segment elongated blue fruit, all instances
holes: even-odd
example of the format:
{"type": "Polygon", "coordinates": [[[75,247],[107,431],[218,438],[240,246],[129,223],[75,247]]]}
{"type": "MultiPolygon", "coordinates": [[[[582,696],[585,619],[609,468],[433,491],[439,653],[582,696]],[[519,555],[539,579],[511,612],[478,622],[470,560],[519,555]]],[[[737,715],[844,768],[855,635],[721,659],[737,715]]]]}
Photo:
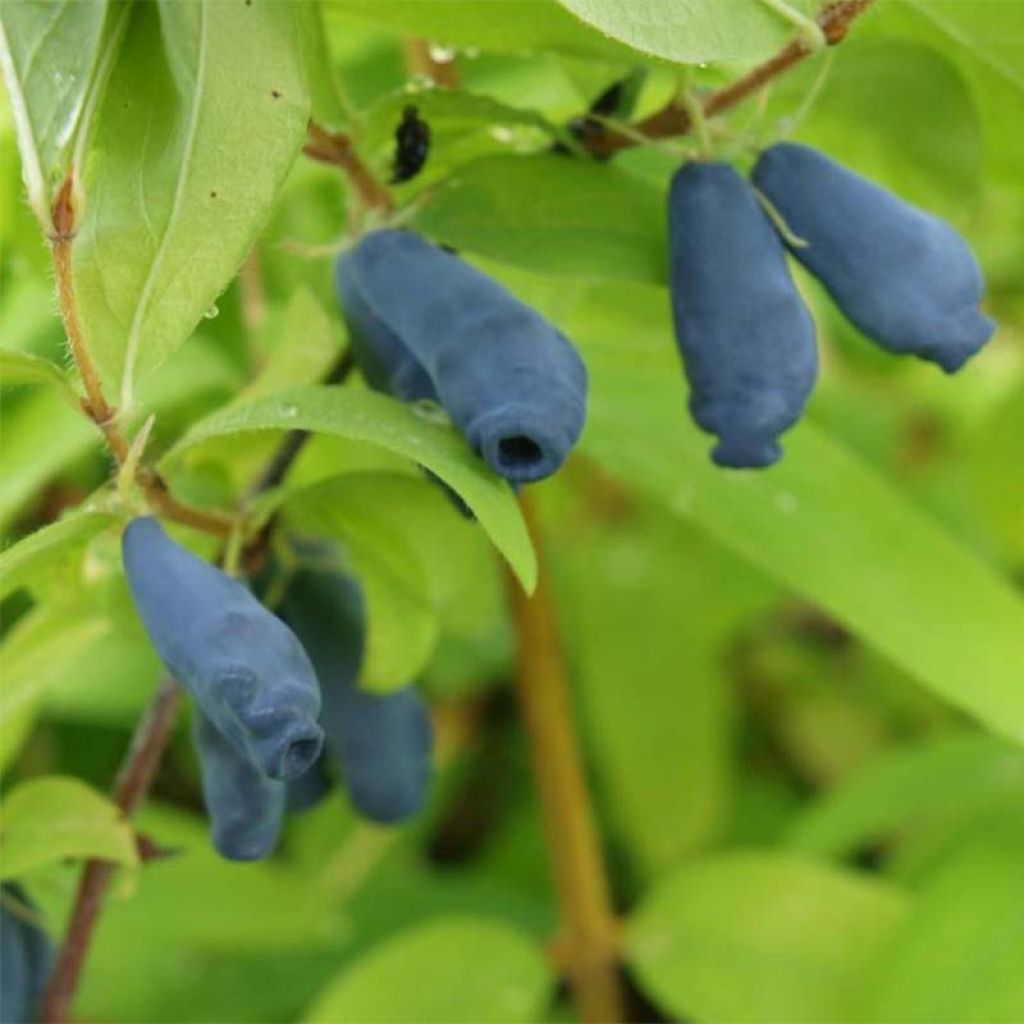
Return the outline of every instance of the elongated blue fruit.
{"type": "Polygon", "coordinates": [[[455,256],[408,231],[388,229],[367,234],[342,260],[339,274],[424,369],[439,400],[472,447],[501,475],[513,482],[530,482],[550,475],[561,465],[583,429],[588,375],[572,344],[550,323],[492,279],[455,256]]]}
{"type": "Polygon", "coordinates": [[[0,891],[0,1020],[5,1024],[25,1024],[36,1019],[53,963],[53,948],[48,936],[30,919],[35,913],[34,906],[18,883],[5,883],[0,891]]]}
{"type": "Polygon", "coordinates": [[[838,306],[864,334],[894,354],[910,354],[935,362],[947,372],[954,372],[986,343],[994,332],[995,323],[977,309],[984,290],[982,274],[966,242],[948,223],[913,206],[807,146],[785,143],[764,150],[753,172],[754,182],[781,213],[791,231],[808,244],[793,248],[793,253],[825,286],[838,306]]]}
{"type": "Polygon", "coordinates": [[[323,720],[329,753],[337,760],[350,801],[360,814],[379,823],[396,823],[418,812],[426,799],[431,773],[432,731],[427,707],[413,685],[384,696],[365,692],[356,685],[364,648],[365,621],[362,595],[354,582],[337,573],[303,570],[292,579],[282,610],[308,650],[320,678],[323,695],[323,720]]]}
{"type": "Polygon", "coordinates": [[[319,688],[311,662],[292,631],[241,584],[171,540],[156,520],[146,517],[131,521],[121,541],[124,565],[136,609],[158,654],[170,673],[184,685],[221,734],[272,778],[287,779],[301,774],[318,757],[324,737],[317,721],[320,708],[319,688]]]}
{"type": "Polygon", "coordinates": [[[285,808],[287,783],[268,777],[252,759],[227,740],[198,707],[193,718],[193,739],[200,763],[204,801],[210,821],[212,841],[218,852],[228,860],[249,861],[264,859],[272,853],[279,837],[285,808]]]}
{"type": "Polygon", "coordinates": [[[737,469],[770,466],[782,456],[777,437],[799,419],[816,380],[817,358],[813,320],[800,297],[787,268],[785,251],[749,184],[728,164],[695,162],[684,165],[673,177],[668,208],[671,260],[671,294],[676,336],[690,386],[690,408],[693,418],[706,431],[719,437],[711,458],[720,465],[737,469]]]}
{"type": "Polygon", "coordinates": [[[286,809],[288,813],[302,813],[318,805],[330,792],[333,787],[333,782],[327,764],[325,755],[323,752],[316,762],[301,775],[287,782],[286,809]]]}
{"type": "Polygon", "coordinates": [[[349,250],[339,255],[335,270],[336,289],[357,362],[369,386],[405,401],[436,398],[433,385],[423,366],[418,362],[403,342],[368,304],[356,283],[353,251],[349,250]]]}

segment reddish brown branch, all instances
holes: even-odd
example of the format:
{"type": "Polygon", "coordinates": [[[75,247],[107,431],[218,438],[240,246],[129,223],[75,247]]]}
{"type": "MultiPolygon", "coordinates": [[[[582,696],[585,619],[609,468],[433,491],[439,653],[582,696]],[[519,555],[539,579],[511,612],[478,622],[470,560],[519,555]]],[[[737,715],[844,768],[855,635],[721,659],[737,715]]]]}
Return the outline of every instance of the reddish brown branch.
{"type": "Polygon", "coordinates": [[[554,602],[544,566],[537,523],[528,498],[519,499],[542,568],[535,594],[529,598],[509,572],[508,587],[518,640],[517,689],[529,740],[535,778],[541,800],[550,858],[562,917],[562,932],[557,941],[558,959],[564,965],[581,1021],[589,1024],[624,1021],[624,1000],[619,971],[619,928],[611,907],[608,883],[570,705],[566,665],[559,637],[554,602]]]}
{"type": "MultiPolygon", "coordinates": [[[[84,867],[68,927],[47,988],[41,1013],[43,1024],[60,1024],[68,1020],[70,1007],[90,944],[92,935],[115,865],[103,860],[89,860],[84,867]]],[[[168,677],[160,685],[148,711],[139,722],[114,786],[113,800],[128,819],[132,817],[148,791],[160,760],[173,730],[181,698],[180,686],[168,677]]]]}
{"type": "Polygon", "coordinates": [[[307,141],[302,151],[312,159],[339,167],[347,177],[366,206],[389,212],[393,209],[393,201],[389,192],[378,180],[358,155],[350,137],[343,133],[332,133],[310,120],[308,128],[307,141]]]}
{"type": "MultiPolygon", "coordinates": [[[[775,55],[732,83],[707,95],[701,103],[705,117],[715,116],[740,103],[772,80],[815,52],[814,48],[803,38],[794,38],[775,55]]],[[[607,157],[621,150],[639,144],[637,135],[653,140],[687,134],[691,128],[691,119],[679,101],[673,100],[659,110],[631,126],[629,136],[617,133],[612,126],[587,138],[586,147],[597,156],[607,157]]],[[[817,19],[828,45],[835,45],[844,39],[852,22],[873,4],[876,0],[839,0],[823,10],[817,19]]]]}
{"type": "Polygon", "coordinates": [[[457,89],[460,83],[458,70],[453,55],[451,59],[439,60],[432,51],[429,42],[420,38],[407,38],[403,45],[406,66],[410,73],[428,78],[438,87],[450,89],[457,89]]]}

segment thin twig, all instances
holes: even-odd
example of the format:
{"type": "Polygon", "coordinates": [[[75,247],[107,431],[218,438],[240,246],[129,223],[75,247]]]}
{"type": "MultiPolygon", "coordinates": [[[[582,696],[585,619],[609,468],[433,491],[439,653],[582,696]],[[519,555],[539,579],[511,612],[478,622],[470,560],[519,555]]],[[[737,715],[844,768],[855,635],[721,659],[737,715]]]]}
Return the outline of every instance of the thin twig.
{"type": "Polygon", "coordinates": [[[439,59],[427,40],[420,38],[407,38],[403,45],[406,66],[410,73],[425,77],[441,88],[454,89],[458,88],[460,83],[459,73],[454,58],[454,51],[448,59],[439,59]]]}
{"type": "Polygon", "coordinates": [[[351,139],[347,134],[330,132],[311,120],[308,127],[307,141],[302,151],[312,159],[339,167],[346,175],[362,202],[368,207],[377,209],[386,213],[393,210],[394,204],[389,191],[379,181],[358,155],[351,139]]]}
{"type": "MultiPolygon", "coordinates": [[[[738,104],[778,76],[817,51],[804,36],[797,36],[772,57],[729,85],[708,94],[702,102],[704,117],[713,117],[738,104]]],[[[587,138],[586,147],[596,156],[605,157],[638,144],[637,136],[652,140],[687,134],[693,125],[684,105],[674,99],[659,110],[631,126],[629,134],[620,133],[611,128],[587,138]]],[[[872,5],[876,0],[839,0],[823,10],[817,20],[829,46],[836,45],[844,39],[852,22],[872,5]]]]}
{"type": "MultiPolygon", "coordinates": [[[[109,449],[119,466],[129,457],[130,446],[121,429],[117,416],[117,409],[109,404],[104,394],[99,374],[92,360],[78,313],[73,277],[72,246],[76,231],[72,176],[69,172],[53,204],[52,217],[54,228],[50,241],[58,302],[72,357],[81,376],[86,395],[82,402],[82,409],[100,430],[109,449]]],[[[228,516],[191,507],[175,499],[160,476],[151,468],[140,466],[136,475],[136,481],[151,505],[165,517],[220,537],[226,536],[234,522],[228,516]]]]}
{"type": "Polygon", "coordinates": [[[562,916],[562,931],[557,944],[580,1018],[587,1024],[624,1021],[624,997],[619,970],[619,928],[611,907],[607,877],[573,721],[565,662],[558,633],[555,609],[544,564],[537,522],[529,499],[521,495],[520,504],[542,567],[535,595],[528,597],[511,574],[506,574],[518,641],[517,690],[525,721],[537,785],[542,806],[550,858],[562,916]]]}
{"type": "MultiPolygon", "coordinates": [[[[110,881],[116,869],[112,862],[93,859],[86,863],[80,881],[71,917],[45,994],[41,1015],[44,1024],[62,1024],[69,1019],[70,1007],[89,948],[92,935],[110,881]]],[[[148,791],[163,753],[172,733],[181,699],[181,688],[172,678],[165,678],[161,683],[146,714],[140,720],[114,785],[113,800],[127,819],[131,819],[148,791]]]]}

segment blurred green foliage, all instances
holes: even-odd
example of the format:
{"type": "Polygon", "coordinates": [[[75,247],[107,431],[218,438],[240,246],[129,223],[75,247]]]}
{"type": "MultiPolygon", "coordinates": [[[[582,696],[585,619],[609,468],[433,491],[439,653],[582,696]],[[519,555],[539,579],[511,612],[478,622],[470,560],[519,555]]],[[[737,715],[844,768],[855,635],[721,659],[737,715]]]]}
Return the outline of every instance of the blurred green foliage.
{"type": "MultiPolygon", "coordinates": [[[[121,874],[98,929],[77,1006],[81,1019],[115,1021],[530,1021],[574,1019],[547,951],[559,918],[522,725],[510,696],[515,646],[503,597],[501,555],[529,583],[536,567],[515,503],[432,409],[408,409],[356,386],[342,409],[316,385],[342,343],[330,267],[353,207],[335,170],[292,158],[305,118],[297,69],[305,60],[315,116],[352,132],[369,167],[386,178],[402,107],[414,103],[435,131],[425,173],[393,189],[403,218],[482,265],[551,317],[579,346],[592,376],[589,421],[579,452],[537,494],[587,768],[623,930],[631,1020],[1019,1022],[1024,1018],[1024,351],[1024,15],[1020,6],[881,0],[833,51],[805,62],[723,120],[722,153],[745,163],[749,147],[791,133],[956,223],[979,253],[999,331],[993,343],[958,376],[879,356],[798,273],[818,323],[824,371],[807,420],[787,436],[784,463],[754,477],[711,467],[707,440],[691,426],[669,323],[661,196],[687,145],[682,139],[634,149],[605,164],[550,151],[597,94],[638,64],[649,68],[637,114],[655,110],[676,88],[675,69],[589,27],[556,4],[337,2],[325,4],[324,36],[308,11],[268,14],[252,56],[225,4],[209,30],[214,82],[192,77],[196,26],[183,13],[170,36],[137,4],[121,52],[83,3],[81,34],[57,34],[48,68],[68,74],[114,46],[117,81],[87,166],[93,220],[81,254],[87,326],[101,334],[115,398],[130,341],[150,322],[158,341],[143,359],[131,416],[132,430],[157,415],[149,446],[177,494],[210,506],[233,504],[291,425],[317,434],[263,512],[341,540],[369,597],[371,641],[365,683],[385,690],[418,674],[437,711],[442,743],[430,810],[411,826],[389,831],[358,822],[339,794],[289,823],[281,850],[269,863],[241,866],[218,860],[206,838],[197,773],[184,724],[176,734],[137,827],[168,855],[121,874]],[[404,69],[402,33],[455,47],[460,90],[436,91],[404,69]],[[273,137],[247,134],[250,95],[274,70],[293,90],[273,137]],[[462,521],[416,464],[444,478],[477,513],[478,527],[462,521]],[[150,151],[139,142],[150,114],[168,148],[150,151]],[[234,213],[208,210],[215,190],[234,213]],[[256,254],[233,276],[251,240],[256,254]]],[[[135,722],[161,675],[127,598],[116,542],[122,512],[98,434],[67,400],[69,369],[42,236],[25,197],[10,106],[0,105],[0,537],[5,871],[20,876],[57,937],[73,897],[79,858],[98,853],[133,864],[135,851],[104,797],[135,722]]],[[[710,87],[748,67],[711,31],[658,40],[710,87]]],[[[52,94],[34,81],[43,114],[62,120],[91,94],[52,94]]],[[[747,42],[763,57],[787,34],[763,9],[747,42]]],[[[43,197],[68,142],[46,135],[43,197]]],[[[593,22],[630,6],[580,1],[565,5],[593,22]]],[[[212,556],[210,539],[178,531],[195,549],[212,556]]]]}

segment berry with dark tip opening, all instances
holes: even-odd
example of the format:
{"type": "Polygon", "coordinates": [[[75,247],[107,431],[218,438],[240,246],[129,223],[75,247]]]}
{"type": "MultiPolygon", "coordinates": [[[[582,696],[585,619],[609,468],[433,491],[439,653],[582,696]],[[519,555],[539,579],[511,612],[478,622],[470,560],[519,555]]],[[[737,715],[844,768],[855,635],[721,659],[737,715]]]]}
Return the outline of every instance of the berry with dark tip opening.
{"type": "Polygon", "coordinates": [[[222,735],[273,779],[288,779],[303,773],[320,753],[324,736],[317,721],[321,697],[314,670],[298,639],[284,623],[261,604],[245,586],[172,541],[154,518],[144,517],[131,521],[122,539],[123,561],[134,603],[150,639],[167,669],[191,694],[222,735]]]}
{"type": "Polygon", "coordinates": [[[369,233],[339,261],[339,289],[355,290],[364,305],[402,344],[428,376],[436,396],[471,445],[496,472],[512,482],[530,482],[549,476],[561,465],[582,431],[585,416],[587,372],[573,346],[554,326],[494,280],[453,255],[408,231],[388,229],[369,233]]]}
{"type": "Polygon", "coordinates": [[[285,808],[287,784],[264,774],[260,767],[228,741],[205,715],[197,708],[193,722],[193,739],[201,766],[203,797],[210,821],[212,844],[223,857],[237,861],[263,860],[272,853],[279,837],[285,808]]]}
{"type": "Polygon", "coordinates": [[[778,437],[800,418],[817,376],[817,359],[814,324],[789,274],[784,248],[749,184],[729,164],[692,162],[683,166],[672,179],[668,210],[671,262],[670,288],[677,341],[691,389],[689,408],[697,424],[720,439],[711,456],[718,465],[734,468],[756,468],[770,465],[782,457],[778,437]]]}
{"type": "Polygon", "coordinates": [[[365,644],[365,615],[361,593],[355,582],[337,573],[303,569],[294,576],[281,608],[309,652],[321,681],[323,696],[323,722],[328,753],[337,761],[345,788],[357,812],[376,823],[397,823],[417,813],[425,802],[431,775],[432,730],[427,706],[412,685],[383,696],[362,690],[357,682],[365,644]]]}
{"type": "Polygon", "coordinates": [[[793,248],[794,255],[823,283],[838,306],[863,333],[891,353],[913,355],[935,362],[947,372],[954,372],[989,340],[996,325],[977,309],[985,288],[980,269],[964,239],[946,222],[915,207],[809,147],[786,142],[764,150],[753,172],[754,181],[805,245],[793,248]]]}

